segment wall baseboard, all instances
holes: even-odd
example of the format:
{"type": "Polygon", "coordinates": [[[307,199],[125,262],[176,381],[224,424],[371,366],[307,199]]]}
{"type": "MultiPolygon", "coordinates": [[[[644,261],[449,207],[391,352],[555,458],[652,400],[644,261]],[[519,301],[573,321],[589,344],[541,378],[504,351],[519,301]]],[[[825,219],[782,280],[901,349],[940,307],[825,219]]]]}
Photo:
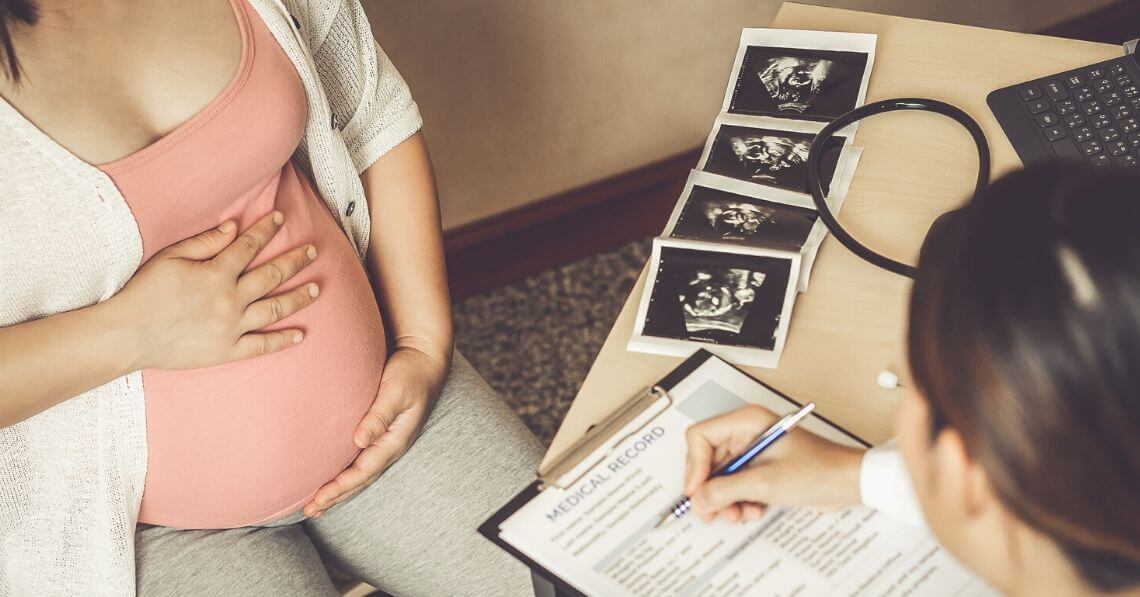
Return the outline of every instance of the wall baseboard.
{"type": "Polygon", "coordinates": [[[445,232],[444,239],[452,297],[457,300],[505,285],[516,280],[617,247],[632,241],[658,234],[663,229],[691,168],[696,165],[701,151],[697,148],[525,206],[445,232]]]}
{"type": "MultiPolygon", "coordinates": [[[[691,168],[695,167],[701,153],[699,148],[482,220],[445,232],[444,237],[452,296],[457,300],[502,286],[522,278],[617,247],[632,241],[656,235],[663,229],[691,168]]],[[[1119,44],[1140,35],[1140,0],[1123,0],[1117,3],[1046,29],[1041,34],[1119,44]]]]}

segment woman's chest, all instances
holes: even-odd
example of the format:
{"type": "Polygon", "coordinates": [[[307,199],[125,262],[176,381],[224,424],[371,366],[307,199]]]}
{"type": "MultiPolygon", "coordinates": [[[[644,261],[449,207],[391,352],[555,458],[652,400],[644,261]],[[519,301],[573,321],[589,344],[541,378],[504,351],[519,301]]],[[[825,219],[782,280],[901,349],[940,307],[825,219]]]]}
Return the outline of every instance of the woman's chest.
{"type": "Polygon", "coordinates": [[[9,81],[0,81],[0,93],[31,122],[82,160],[96,165],[114,161],[150,145],[201,111],[232,81],[243,59],[243,31],[238,0],[203,0],[199,2],[153,0],[123,4],[95,12],[88,3],[74,3],[61,15],[48,14],[14,42],[23,67],[23,80],[19,86],[9,81]]]}
{"type": "MultiPolygon", "coordinates": [[[[217,220],[240,197],[265,194],[266,188],[293,154],[303,131],[308,108],[300,76],[257,13],[240,0],[224,0],[237,24],[239,61],[224,86],[175,129],[142,148],[96,169],[46,131],[0,102],[0,119],[13,125],[0,131],[0,143],[6,162],[26,166],[0,169],[0,239],[0,248],[11,258],[0,266],[0,301],[9,306],[26,305],[29,309],[0,314],[0,325],[75,308],[112,296],[145,258],[140,237],[146,214],[133,210],[143,204],[150,213],[165,214],[191,226],[217,220]],[[68,290],[70,282],[76,282],[77,296],[68,290]]],[[[200,231],[195,228],[170,243],[200,231]]]]}

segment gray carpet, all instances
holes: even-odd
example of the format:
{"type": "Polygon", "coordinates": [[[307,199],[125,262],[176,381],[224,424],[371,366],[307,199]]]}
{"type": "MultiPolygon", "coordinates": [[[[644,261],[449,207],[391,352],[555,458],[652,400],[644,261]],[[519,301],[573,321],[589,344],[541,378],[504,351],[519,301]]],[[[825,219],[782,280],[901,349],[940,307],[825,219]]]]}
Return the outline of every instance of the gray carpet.
{"type": "Polygon", "coordinates": [[[644,240],[530,277],[505,287],[466,299],[454,305],[457,347],[545,445],[549,444],[571,402],[624,303],[649,255],[650,241],[644,240]]]}

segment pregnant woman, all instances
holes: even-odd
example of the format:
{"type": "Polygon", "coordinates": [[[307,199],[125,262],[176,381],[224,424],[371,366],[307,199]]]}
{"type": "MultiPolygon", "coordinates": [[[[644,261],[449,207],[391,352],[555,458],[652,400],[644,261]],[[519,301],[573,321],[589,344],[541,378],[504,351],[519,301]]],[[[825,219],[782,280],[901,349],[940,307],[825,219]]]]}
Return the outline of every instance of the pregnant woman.
{"type": "Polygon", "coordinates": [[[321,559],[399,595],[527,594],[527,571],[477,535],[474,528],[531,477],[540,452],[536,442],[464,360],[453,352],[437,200],[417,109],[403,81],[373,39],[359,1],[179,0],[116,1],[0,0],[0,54],[7,71],[0,81],[0,458],[0,594],[335,595],[321,559]]]}

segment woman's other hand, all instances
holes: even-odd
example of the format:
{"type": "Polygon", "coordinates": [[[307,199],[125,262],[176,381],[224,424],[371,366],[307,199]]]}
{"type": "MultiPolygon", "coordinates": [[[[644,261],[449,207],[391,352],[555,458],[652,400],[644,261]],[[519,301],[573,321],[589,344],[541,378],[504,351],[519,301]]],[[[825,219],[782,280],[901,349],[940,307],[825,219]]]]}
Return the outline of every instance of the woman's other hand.
{"type": "Polygon", "coordinates": [[[260,219],[239,236],[234,222],[228,221],[217,228],[183,240],[160,251],[144,264],[119,294],[111,299],[121,311],[137,322],[137,368],[187,369],[211,366],[278,351],[301,342],[302,333],[295,328],[262,333],[255,331],[275,323],[312,303],[318,294],[317,284],[311,283],[270,297],[277,288],[316,259],[315,247],[301,245],[247,272],[246,268],[277,233],[284,221],[281,212],[273,212],[260,219]]]}
{"type": "Polygon", "coordinates": [[[444,350],[430,349],[428,343],[397,339],[397,347],[385,364],[376,400],[354,432],[354,441],[362,450],[351,465],[318,490],[311,501],[303,509],[305,516],[316,517],[329,508],[348,499],[372,483],[393,463],[405,453],[417,437],[443,387],[450,365],[450,353],[444,350]]]}
{"type": "Polygon", "coordinates": [[[862,450],[839,445],[797,428],[765,450],[744,469],[732,475],[708,479],[712,471],[741,452],[780,417],[759,406],[749,406],[689,427],[686,435],[688,446],[685,475],[685,494],[692,498],[694,510],[708,523],[719,515],[733,522],[759,518],[768,504],[833,509],[860,503],[859,479],[862,450]]]}

